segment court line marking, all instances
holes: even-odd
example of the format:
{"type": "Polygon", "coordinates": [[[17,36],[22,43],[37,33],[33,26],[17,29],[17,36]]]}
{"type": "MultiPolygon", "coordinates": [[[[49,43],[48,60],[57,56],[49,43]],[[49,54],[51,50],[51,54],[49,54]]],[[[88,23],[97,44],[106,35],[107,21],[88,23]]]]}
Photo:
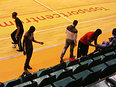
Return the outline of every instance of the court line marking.
{"type": "MultiPolygon", "coordinates": [[[[56,10],[60,10],[70,8],[75,8],[85,6],[95,5],[104,4],[111,3],[115,3],[116,1],[112,1],[114,2],[107,2],[103,3],[91,4],[84,5],[76,6],[69,7],[65,8],[55,9],[56,10]]],[[[30,13],[21,14],[21,15],[19,13],[19,16],[26,15],[38,13],[47,12],[49,10],[45,10],[45,11],[36,12],[30,13]]],[[[3,16],[5,17],[0,17],[0,19],[5,18],[12,17],[10,16],[3,16]]],[[[36,3],[37,3],[37,2],[36,1],[36,3]]]]}
{"type": "Polygon", "coordinates": [[[62,15],[56,11],[45,5],[39,1],[37,0],[33,0],[42,6],[50,10],[51,11],[52,11],[57,14],[58,14],[62,17],[71,22],[73,22],[73,21],[62,15]]]}
{"type": "MultiPolygon", "coordinates": [[[[113,16],[109,16],[101,18],[90,20],[77,23],[80,24],[91,22],[99,20],[106,19],[114,17],[116,17],[116,15],[111,15],[113,16]]],[[[62,26],[56,27],[48,29],[40,30],[39,31],[35,31],[35,33],[40,32],[51,30],[53,30],[59,28],[66,27],[68,25],[64,25],[62,26]]],[[[11,38],[12,37],[8,37],[4,38],[1,38],[0,40],[3,40],[11,38]]]]}
{"type": "MultiPolygon", "coordinates": [[[[34,52],[45,49],[57,46],[64,44],[65,42],[57,44],[50,46],[46,47],[37,49],[32,52],[34,52]]],[[[0,61],[1,61],[12,58],[23,55],[23,53],[15,55],[9,57],[1,58],[0,61]]],[[[107,33],[113,31],[111,30],[107,30],[109,31],[105,31],[101,34],[107,33]]],[[[79,40],[81,38],[76,39],[79,40]]]]}

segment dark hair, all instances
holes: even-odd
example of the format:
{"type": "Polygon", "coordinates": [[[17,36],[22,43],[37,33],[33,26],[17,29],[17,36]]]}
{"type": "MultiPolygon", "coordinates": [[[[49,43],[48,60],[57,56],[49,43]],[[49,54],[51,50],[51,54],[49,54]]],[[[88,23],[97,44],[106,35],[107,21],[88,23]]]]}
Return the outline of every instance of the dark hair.
{"type": "Polygon", "coordinates": [[[113,35],[116,35],[116,28],[114,28],[112,32],[113,35]]]}
{"type": "Polygon", "coordinates": [[[35,27],[33,26],[31,26],[28,32],[31,33],[33,33],[35,31],[35,27]]]}
{"type": "Polygon", "coordinates": [[[17,16],[18,13],[17,12],[13,12],[12,14],[13,16],[17,16]]]}
{"type": "Polygon", "coordinates": [[[101,29],[97,29],[95,32],[96,36],[98,36],[102,33],[101,29]]]}
{"type": "Polygon", "coordinates": [[[76,26],[78,22],[77,20],[74,20],[73,23],[74,26],[76,26]]]}

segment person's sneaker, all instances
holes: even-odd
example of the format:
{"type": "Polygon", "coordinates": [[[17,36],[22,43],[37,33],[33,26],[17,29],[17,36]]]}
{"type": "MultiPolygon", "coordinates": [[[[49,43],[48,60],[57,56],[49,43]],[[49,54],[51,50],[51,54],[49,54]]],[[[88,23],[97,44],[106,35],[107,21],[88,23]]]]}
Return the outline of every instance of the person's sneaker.
{"type": "Polygon", "coordinates": [[[60,64],[63,64],[64,62],[62,58],[60,61],[60,64]]]}
{"type": "Polygon", "coordinates": [[[24,50],[23,49],[19,49],[16,51],[20,52],[24,50]]]}
{"type": "Polygon", "coordinates": [[[26,68],[31,69],[33,68],[29,66],[26,68]]]}
{"type": "Polygon", "coordinates": [[[15,48],[16,48],[16,45],[18,44],[12,44],[12,47],[15,48]]]}
{"type": "Polygon", "coordinates": [[[75,58],[70,58],[69,62],[70,61],[71,62],[75,60],[75,58]]]}

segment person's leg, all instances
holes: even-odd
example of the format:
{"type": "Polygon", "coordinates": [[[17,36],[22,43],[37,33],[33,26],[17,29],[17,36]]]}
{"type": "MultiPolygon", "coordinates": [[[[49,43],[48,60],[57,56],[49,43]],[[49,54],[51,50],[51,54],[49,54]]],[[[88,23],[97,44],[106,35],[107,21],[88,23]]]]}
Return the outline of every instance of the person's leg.
{"type": "Polygon", "coordinates": [[[81,51],[82,47],[82,44],[79,40],[78,45],[77,54],[77,58],[81,57],[82,53],[81,51]]]}
{"type": "Polygon", "coordinates": [[[69,47],[69,44],[66,40],[65,47],[63,49],[62,53],[60,59],[61,57],[61,62],[63,62],[63,58],[65,54],[68,47],[69,47]]]}
{"type": "Polygon", "coordinates": [[[11,35],[12,41],[13,39],[13,44],[17,44],[17,41],[15,37],[17,30],[17,28],[11,35]]]}
{"type": "Polygon", "coordinates": [[[82,52],[82,56],[86,56],[88,52],[89,46],[90,45],[85,45],[83,44],[82,52]]]}
{"type": "Polygon", "coordinates": [[[70,58],[73,58],[74,57],[73,53],[74,49],[74,44],[75,46],[74,41],[72,41],[70,45],[70,58]]]}
{"type": "Polygon", "coordinates": [[[18,39],[17,42],[18,40],[18,45],[19,49],[16,51],[23,51],[22,45],[21,42],[21,38],[22,40],[23,33],[22,33],[18,35],[18,39]]]}
{"type": "Polygon", "coordinates": [[[24,69],[27,70],[27,68],[32,69],[29,65],[30,60],[32,55],[33,49],[27,49],[26,52],[26,56],[27,56],[25,64],[24,69]]]}

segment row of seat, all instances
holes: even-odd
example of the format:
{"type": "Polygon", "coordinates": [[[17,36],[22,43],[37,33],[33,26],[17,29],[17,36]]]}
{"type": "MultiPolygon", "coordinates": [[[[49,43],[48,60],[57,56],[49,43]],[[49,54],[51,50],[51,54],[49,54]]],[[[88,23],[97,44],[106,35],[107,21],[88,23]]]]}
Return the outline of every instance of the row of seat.
{"type": "Polygon", "coordinates": [[[48,69],[43,69],[36,72],[32,75],[27,76],[25,77],[21,77],[16,80],[16,79],[9,81],[4,83],[5,87],[72,87],[70,86],[75,87],[87,86],[87,85],[95,82],[103,78],[108,76],[109,75],[114,74],[116,71],[116,50],[108,50],[108,51],[94,54],[91,54],[87,56],[79,58],[71,62],[69,62],[69,61],[62,64],[59,64],[55,66],[47,68],[48,69]]]}

